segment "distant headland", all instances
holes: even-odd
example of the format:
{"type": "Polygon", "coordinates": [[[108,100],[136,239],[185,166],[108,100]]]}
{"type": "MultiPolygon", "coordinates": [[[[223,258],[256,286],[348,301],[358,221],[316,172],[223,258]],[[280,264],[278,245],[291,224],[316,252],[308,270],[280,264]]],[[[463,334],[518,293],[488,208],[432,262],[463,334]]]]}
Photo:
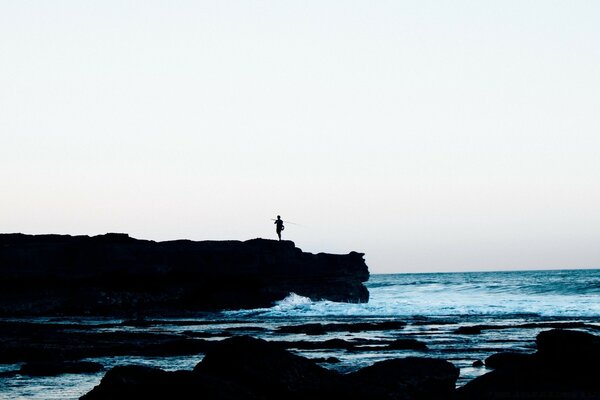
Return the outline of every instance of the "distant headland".
{"type": "Polygon", "coordinates": [[[352,252],[345,255],[305,253],[292,242],[261,239],[242,241],[202,241],[180,240],[159,242],[135,239],[124,233],[110,233],[98,236],[30,235],[16,233],[0,235],[0,315],[113,315],[118,314],[135,316],[184,314],[192,312],[263,307],[269,307],[292,292],[316,300],[328,300],[340,302],[367,302],[369,294],[363,283],[369,279],[369,272],[362,253],[352,252]]]}

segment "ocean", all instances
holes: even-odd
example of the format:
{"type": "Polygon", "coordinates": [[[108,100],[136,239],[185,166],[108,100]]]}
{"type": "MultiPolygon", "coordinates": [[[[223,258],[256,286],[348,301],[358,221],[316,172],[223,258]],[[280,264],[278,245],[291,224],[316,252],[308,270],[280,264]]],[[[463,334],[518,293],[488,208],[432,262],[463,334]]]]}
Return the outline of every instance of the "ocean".
{"type": "MultiPolygon", "coordinates": [[[[600,330],[600,270],[556,270],[539,271],[392,274],[372,275],[366,284],[370,293],[369,303],[336,303],[328,301],[313,301],[293,293],[270,308],[203,313],[193,317],[161,319],[153,319],[154,323],[137,326],[120,325],[121,319],[93,318],[89,317],[52,319],[48,318],[32,318],[25,321],[74,324],[98,331],[133,331],[201,336],[214,340],[244,334],[269,340],[307,342],[323,342],[330,339],[341,339],[358,344],[352,349],[299,346],[291,351],[306,357],[324,360],[333,356],[337,361],[320,364],[343,373],[352,371],[385,359],[412,356],[444,358],[460,368],[459,386],[488,371],[485,367],[477,367],[472,364],[502,350],[533,352],[535,348],[535,337],[541,331],[556,327],[569,327],[597,334],[600,330]],[[405,321],[407,326],[388,329],[331,331],[320,334],[304,334],[286,328],[306,324],[342,324],[371,323],[375,325],[391,321],[405,321]],[[426,344],[427,349],[397,350],[382,344],[396,339],[415,339],[426,344]],[[476,325],[480,329],[473,332],[459,329],[476,325]]],[[[0,399],[77,399],[99,383],[105,372],[89,374],[68,374],[50,377],[30,377],[9,373],[19,369],[19,364],[0,364],[0,399]]],[[[202,358],[202,354],[194,355],[161,357],[123,356],[85,359],[101,363],[108,369],[115,365],[140,364],[158,367],[167,370],[192,369],[202,358]]]]}

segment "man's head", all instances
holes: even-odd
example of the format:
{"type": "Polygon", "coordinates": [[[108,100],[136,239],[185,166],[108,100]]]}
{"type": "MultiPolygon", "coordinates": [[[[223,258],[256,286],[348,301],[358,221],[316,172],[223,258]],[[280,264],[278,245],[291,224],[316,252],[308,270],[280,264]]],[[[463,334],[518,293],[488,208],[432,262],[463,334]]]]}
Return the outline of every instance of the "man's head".
{"type": "Polygon", "coordinates": [[[281,219],[281,218],[278,214],[277,219],[281,219]]]}

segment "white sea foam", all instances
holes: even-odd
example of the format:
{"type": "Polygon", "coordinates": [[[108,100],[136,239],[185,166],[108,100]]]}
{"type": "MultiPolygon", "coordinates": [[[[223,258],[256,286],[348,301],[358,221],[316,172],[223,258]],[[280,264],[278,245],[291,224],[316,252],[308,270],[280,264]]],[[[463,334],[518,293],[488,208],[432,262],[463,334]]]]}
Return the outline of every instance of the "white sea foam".
{"type": "Polygon", "coordinates": [[[272,317],[292,316],[297,317],[347,317],[351,316],[366,317],[452,316],[467,315],[513,315],[534,314],[542,316],[581,317],[589,317],[600,316],[600,289],[598,283],[600,279],[600,271],[558,271],[550,272],[474,273],[446,274],[374,275],[368,283],[370,298],[369,303],[339,303],[328,301],[314,301],[293,293],[272,307],[249,311],[235,311],[231,313],[241,316],[252,314],[257,316],[272,317]]]}
{"type": "Polygon", "coordinates": [[[292,292],[285,298],[277,303],[273,308],[275,310],[285,311],[283,312],[290,311],[296,309],[302,309],[311,304],[312,302],[310,298],[301,296],[296,294],[292,292]]]}

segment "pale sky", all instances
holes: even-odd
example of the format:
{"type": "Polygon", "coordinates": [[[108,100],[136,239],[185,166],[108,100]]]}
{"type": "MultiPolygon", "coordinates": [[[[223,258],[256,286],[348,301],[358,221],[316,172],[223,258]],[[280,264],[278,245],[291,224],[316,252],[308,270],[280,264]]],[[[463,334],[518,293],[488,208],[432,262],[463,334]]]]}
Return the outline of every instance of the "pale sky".
{"type": "Polygon", "coordinates": [[[155,240],[276,238],[272,220],[277,215],[303,226],[287,225],[283,235],[305,251],[342,253],[363,251],[373,273],[600,267],[600,1],[480,1],[347,1],[245,1],[0,0],[0,232],[95,234],[124,231],[134,237],[155,240]]]}

